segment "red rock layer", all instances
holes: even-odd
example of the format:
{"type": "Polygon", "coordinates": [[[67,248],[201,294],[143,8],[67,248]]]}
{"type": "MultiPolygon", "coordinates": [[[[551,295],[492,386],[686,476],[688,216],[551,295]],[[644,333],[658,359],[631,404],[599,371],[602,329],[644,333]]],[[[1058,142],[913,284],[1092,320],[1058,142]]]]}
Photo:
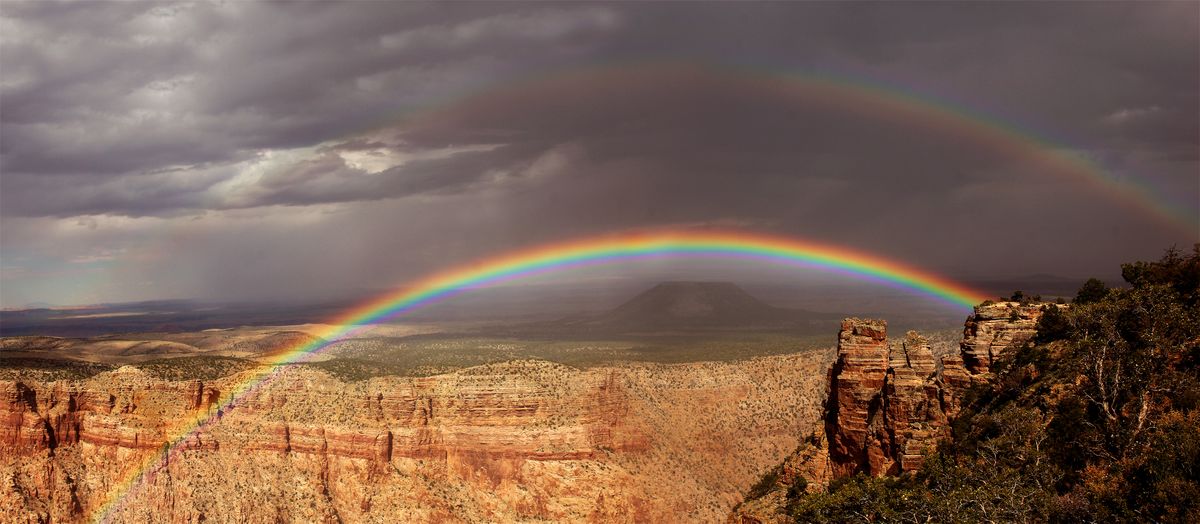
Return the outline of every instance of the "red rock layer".
{"type": "Polygon", "coordinates": [[[837,360],[830,371],[824,435],[815,435],[784,466],[784,474],[803,476],[816,489],[823,488],[829,481],[859,473],[874,475],[897,474],[920,469],[925,457],[949,431],[949,420],[959,410],[958,397],[971,381],[958,356],[942,358],[944,371],[939,373],[928,341],[915,332],[909,332],[899,349],[889,350],[884,320],[848,318],[840,326],[837,360]]]}
{"type": "Polygon", "coordinates": [[[928,342],[918,334],[910,331],[900,351],[893,353],[904,357],[893,360],[893,364],[888,373],[883,393],[884,414],[883,433],[879,437],[882,447],[883,462],[870,472],[884,471],[889,474],[918,470],[923,463],[925,454],[936,446],[936,440],[945,434],[948,420],[943,410],[941,388],[936,376],[936,367],[928,342]]]}
{"type": "Polygon", "coordinates": [[[1043,312],[1044,305],[1037,303],[1024,305],[1016,302],[998,302],[989,304],[976,306],[973,313],[966,321],[961,346],[961,354],[967,371],[974,375],[987,374],[993,362],[1009,349],[1020,345],[1030,340],[1036,333],[1036,326],[1043,312]]]}
{"type": "Polygon", "coordinates": [[[335,522],[568,520],[711,521],[725,514],[763,469],[788,456],[802,430],[819,420],[819,411],[802,400],[821,396],[824,362],[807,353],[740,362],[626,366],[577,370],[542,362],[505,363],[426,378],[383,378],[347,384],[305,367],[290,368],[230,409],[219,402],[221,392],[253,378],[253,370],[208,383],[161,381],[128,367],[81,381],[41,382],[23,379],[0,381],[0,476],[9,488],[0,487],[0,515],[12,507],[17,520],[67,522],[87,520],[147,458],[159,456],[175,422],[212,414],[216,422],[184,439],[177,453],[142,477],[144,484],[114,516],[114,522],[269,521],[335,522]]]}
{"type": "Polygon", "coordinates": [[[972,385],[972,376],[966,369],[961,355],[943,355],[942,360],[942,366],[941,379],[942,389],[940,393],[943,410],[948,418],[954,418],[960,412],[962,394],[972,385]]]}
{"type": "Polygon", "coordinates": [[[830,409],[826,420],[831,462],[835,478],[847,476],[857,471],[870,470],[872,461],[878,464],[881,460],[875,434],[881,402],[880,396],[888,368],[888,353],[885,321],[850,318],[843,321],[839,332],[837,360],[833,368],[831,379],[830,409]]]}
{"type": "Polygon", "coordinates": [[[0,452],[14,456],[35,455],[58,447],[84,443],[100,446],[112,446],[130,449],[156,449],[166,440],[161,432],[163,421],[150,424],[141,424],[147,416],[156,418],[165,401],[167,410],[193,412],[206,409],[216,401],[220,393],[198,381],[175,383],[159,383],[143,387],[118,387],[115,392],[81,390],[57,385],[41,392],[20,381],[0,381],[0,452]],[[139,411],[138,403],[148,398],[153,399],[152,404],[158,408],[139,411]],[[117,395],[128,396],[129,402],[117,405],[117,395]]]}
{"type": "Polygon", "coordinates": [[[926,457],[950,431],[949,423],[961,410],[962,395],[976,381],[986,379],[993,362],[1004,353],[1029,341],[1034,336],[1045,305],[1003,302],[977,306],[966,321],[959,354],[942,356],[940,372],[926,339],[910,331],[898,350],[888,352],[885,321],[850,318],[842,322],[836,361],[829,373],[830,393],[826,401],[825,435],[814,435],[781,465],[774,489],[759,498],[744,501],[727,520],[736,523],[786,522],[782,507],[785,492],[800,478],[807,480],[809,490],[825,489],[830,481],[859,473],[874,475],[895,475],[920,469],[926,457]]]}

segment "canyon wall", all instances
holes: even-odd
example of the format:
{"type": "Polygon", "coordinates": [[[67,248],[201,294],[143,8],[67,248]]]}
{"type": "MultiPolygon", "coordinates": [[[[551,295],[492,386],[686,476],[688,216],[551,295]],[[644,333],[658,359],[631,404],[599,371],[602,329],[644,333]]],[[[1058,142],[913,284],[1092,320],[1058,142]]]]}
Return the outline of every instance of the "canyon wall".
{"type": "Polygon", "coordinates": [[[1031,340],[1046,304],[1021,304],[1013,301],[978,305],[966,321],[959,353],[942,356],[940,370],[925,338],[910,330],[901,344],[889,346],[885,320],[845,318],[839,331],[837,357],[828,374],[829,392],[825,406],[824,429],[808,437],[799,448],[778,466],[766,490],[740,504],[727,520],[745,524],[787,521],[782,511],[787,491],[802,487],[810,491],[824,490],[834,480],[858,474],[897,475],[921,469],[925,458],[950,431],[950,421],[960,412],[962,394],[976,382],[988,379],[992,364],[1005,353],[1031,340]]]}
{"type": "Polygon", "coordinates": [[[992,363],[1008,349],[1022,344],[1032,339],[1036,332],[1036,327],[1046,305],[1038,303],[1023,304],[1015,302],[994,302],[975,307],[972,315],[966,320],[961,347],[961,355],[967,371],[974,375],[980,375],[988,373],[992,363]]]}
{"type": "Polygon", "coordinates": [[[258,369],[212,381],[162,381],[129,366],[82,381],[0,380],[0,507],[4,522],[77,522],[95,518],[147,458],[160,455],[166,443],[179,434],[178,423],[200,413],[215,422],[187,436],[167,461],[155,463],[109,516],[113,522],[208,522],[587,521],[709,521],[722,519],[763,470],[787,456],[801,435],[820,420],[819,399],[828,356],[821,352],[736,362],[669,365],[625,365],[581,370],[544,362],[522,361],[471,368],[454,373],[422,378],[388,377],[346,384],[311,368],[291,367],[231,408],[218,409],[228,392],[266,370],[258,369]]]}
{"type": "Polygon", "coordinates": [[[831,383],[825,430],[828,442],[829,478],[812,479],[818,484],[859,473],[877,475],[892,474],[919,469],[925,453],[947,429],[947,417],[944,411],[942,390],[933,356],[927,341],[916,332],[909,332],[900,348],[889,349],[885,322],[880,320],[845,319],[839,334],[838,358],[831,371],[831,383]]]}

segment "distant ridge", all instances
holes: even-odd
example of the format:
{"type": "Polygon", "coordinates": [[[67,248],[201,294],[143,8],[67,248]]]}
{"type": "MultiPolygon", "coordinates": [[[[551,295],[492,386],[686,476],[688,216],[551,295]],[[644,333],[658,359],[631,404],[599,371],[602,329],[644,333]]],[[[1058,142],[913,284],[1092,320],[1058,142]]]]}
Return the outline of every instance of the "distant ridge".
{"type": "Polygon", "coordinates": [[[805,311],[780,308],[765,303],[730,282],[669,281],[657,284],[610,311],[594,316],[560,322],[561,327],[582,330],[621,333],[711,330],[783,329],[806,326],[812,321],[828,316],[805,311]]]}

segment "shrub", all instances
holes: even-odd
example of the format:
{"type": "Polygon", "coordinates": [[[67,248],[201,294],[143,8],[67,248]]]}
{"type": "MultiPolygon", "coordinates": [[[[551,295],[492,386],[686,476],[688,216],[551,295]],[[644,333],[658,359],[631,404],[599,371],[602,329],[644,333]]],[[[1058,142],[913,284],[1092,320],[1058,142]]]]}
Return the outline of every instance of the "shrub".
{"type": "Polygon", "coordinates": [[[1109,289],[1095,278],[1084,284],[1070,309],[1047,305],[1032,343],[1004,355],[992,367],[992,379],[972,386],[961,398],[963,409],[951,423],[951,436],[928,457],[918,474],[897,478],[852,477],[832,483],[828,493],[808,494],[796,489],[787,492],[789,513],[799,522],[1048,522],[1200,522],[1200,337],[1200,308],[1197,303],[1200,281],[1200,247],[1188,257],[1172,249],[1159,261],[1123,265],[1123,273],[1133,289],[1109,289]]]}
{"type": "Polygon", "coordinates": [[[1035,341],[1042,344],[1065,338],[1070,335],[1071,325],[1069,320],[1063,312],[1063,310],[1055,305],[1050,305],[1045,307],[1044,311],[1037,324],[1037,332],[1035,336],[1035,341]]]}
{"type": "Polygon", "coordinates": [[[1108,294],[1108,288],[1101,280],[1094,278],[1090,278],[1080,288],[1073,302],[1079,305],[1097,302],[1105,298],[1108,294]]]}

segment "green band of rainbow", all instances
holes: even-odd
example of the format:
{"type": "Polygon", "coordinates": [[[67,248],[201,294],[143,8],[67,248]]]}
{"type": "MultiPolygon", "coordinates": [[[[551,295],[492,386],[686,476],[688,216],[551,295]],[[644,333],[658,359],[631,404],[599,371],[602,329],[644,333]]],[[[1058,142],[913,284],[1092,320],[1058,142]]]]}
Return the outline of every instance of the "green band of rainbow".
{"type": "Polygon", "coordinates": [[[234,386],[219,405],[181,422],[168,434],[177,436],[169,440],[162,453],[149,456],[111,493],[109,501],[97,511],[94,520],[104,522],[119,514],[122,503],[144,479],[150,478],[175,456],[193,445],[199,432],[217,420],[216,413],[229,412],[287,365],[305,361],[337,341],[348,337],[368,325],[413,310],[460,291],[532,275],[590,265],[642,258],[668,256],[733,258],[794,266],[812,267],[851,275],[864,279],[913,290],[956,307],[968,308],[985,299],[984,294],[947,279],[895,261],[844,248],[792,238],[734,231],[664,231],[632,233],[569,241],[520,250],[427,277],[352,309],[330,321],[331,326],[316,341],[292,347],[272,359],[270,371],[250,378],[234,386]]]}

